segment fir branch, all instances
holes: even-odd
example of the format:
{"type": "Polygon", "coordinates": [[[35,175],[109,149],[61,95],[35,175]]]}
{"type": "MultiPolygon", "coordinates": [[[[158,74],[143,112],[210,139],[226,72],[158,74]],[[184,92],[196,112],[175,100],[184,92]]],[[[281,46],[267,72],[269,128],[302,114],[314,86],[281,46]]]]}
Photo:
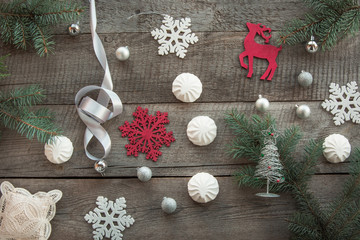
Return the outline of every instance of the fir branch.
{"type": "MultiPolygon", "coordinates": [[[[50,117],[45,121],[38,121],[38,119],[31,116],[30,118],[22,118],[18,116],[13,115],[9,112],[5,111],[5,110],[2,106],[0,109],[0,117],[5,127],[16,130],[22,135],[26,135],[28,139],[32,140],[36,134],[38,141],[43,142],[47,142],[50,138],[59,134],[58,131],[52,123],[50,117]]],[[[36,113],[30,115],[36,116],[36,113]]]]}
{"type": "MultiPolygon", "coordinates": [[[[60,134],[61,130],[54,124],[54,116],[48,109],[42,108],[36,111],[31,111],[30,107],[43,102],[45,97],[43,89],[36,85],[28,87],[16,89],[5,92],[0,92],[0,122],[6,127],[15,130],[22,135],[26,135],[27,138],[32,139],[36,136],[40,142],[46,142],[52,137],[60,134]]],[[[0,57],[0,77],[3,71],[7,70],[4,64],[5,55],[2,57],[0,57]]]]}
{"type": "Polygon", "coordinates": [[[275,124],[273,119],[269,115],[264,118],[261,118],[257,115],[253,115],[251,119],[253,121],[248,121],[245,115],[237,112],[235,109],[225,114],[225,121],[229,128],[233,130],[235,135],[239,137],[234,139],[232,143],[228,149],[228,153],[234,158],[240,158],[245,157],[252,161],[257,162],[260,155],[261,149],[263,146],[263,136],[260,132],[269,128],[270,126],[275,124]]]}
{"type": "Polygon", "coordinates": [[[0,3],[0,26],[6,26],[0,29],[1,38],[5,43],[12,44],[17,48],[26,49],[29,44],[33,45],[40,56],[44,56],[51,52],[55,43],[52,39],[53,37],[51,33],[52,26],[61,22],[65,22],[76,21],[78,17],[84,10],[75,3],[49,0],[15,0],[9,3],[0,3]]]}
{"type": "Polygon", "coordinates": [[[308,7],[312,9],[311,13],[305,15],[304,19],[295,19],[282,31],[278,42],[282,44],[294,45],[310,39],[310,36],[314,35],[317,37],[317,41],[320,47],[324,50],[332,48],[338,41],[344,38],[349,34],[353,34],[359,31],[360,23],[360,5],[355,1],[331,0],[304,0],[308,7]]]}
{"type": "Polygon", "coordinates": [[[238,183],[239,187],[243,187],[243,186],[247,187],[258,188],[263,188],[265,185],[264,181],[261,179],[256,178],[254,177],[255,171],[255,167],[253,166],[244,166],[237,171],[234,176],[236,180],[238,183]]]}
{"type": "Polygon", "coordinates": [[[33,85],[26,88],[21,88],[10,91],[4,93],[0,91],[0,104],[6,103],[11,104],[14,106],[26,106],[30,107],[37,104],[41,103],[44,100],[45,96],[44,94],[45,90],[41,88],[37,85],[33,85]]]}
{"type": "Polygon", "coordinates": [[[336,217],[342,209],[344,209],[349,202],[351,202],[360,197],[360,151],[359,149],[355,149],[350,159],[351,165],[351,171],[350,173],[351,175],[344,185],[344,189],[342,195],[336,200],[331,208],[332,209],[327,220],[325,224],[325,226],[327,226],[334,221],[335,221],[336,217]]]}
{"type": "MultiPolygon", "coordinates": [[[[344,185],[344,190],[337,199],[327,206],[322,206],[309,189],[308,182],[310,178],[315,172],[317,161],[322,154],[323,140],[310,140],[304,148],[304,155],[300,161],[295,159],[294,153],[301,136],[299,128],[293,127],[285,130],[279,138],[277,146],[283,168],[283,174],[285,178],[285,182],[281,184],[275,184],[271,185],[271,191],[277,192],[286,191],[291,192],[295,199],[298,207],[297,212],[288,220],[289,224],[289,229],[292,234],[291,239],[312,239],[316,240],[321,239],[327,240],[360,239],[360,231],[353,231],[360,228],[360,149],[353,150],[350,160],[350,175],[344,185]]],[[[226,114],[225,119],[234,132],[236,137],[232,143],[233,157],[248,157],[252,153],[252,159],[260,158],[258,151],[260,144],[260,140],[259,135],[266,125],[270,123],[274,124],[273,119],[268,116],[262,119],[257,116],[250,121],[244,115],[233,110],[232,114],[226,114]]],[[[235,173],[235,178],[241,188],[243,186],[255,188],[264,188],[265,182],[254,177],[255,173],[255,167],[251,165],[249,166],[244,166],[235,173]]]]}
{"type": "Polygon", "coordinates": [[[7,68],[6,64],[5,66],[5,62],[6,58],[10,55],[6,55],[4,56],[0,56],[0,78],[3,78],[9,76],[7,68]]]}
{"type": "Polygon", "coordinates": [[[305,213],[296,212],[291,218],[286,221],[289,223],[289,228],[292,232],[292,233],[301,238],[298,239],[321,239],[321,235],[320,234],[321,230],[319,229],[315,219],[314,219],[313,215],[305,213]]]}
{"type": "Polygon", "coordinates": [[[298,181],[302,181],[304,182],[309,180],[309,177],[315,173],[315,167],[317,163],[317,160],[322,156],[323,148],[323,140],[313,141],[315,140],[310,140],[307,146],[304,147],[305,153],[304,160],[305,161],[301,162],[300,166],[297,170],[297,174],[296,177],[298,181]]]}
{"type": "MultiPolygon", "coordinates": [[[[346,239],[344,235],[346,235],[347,234],[343,232],[346,228],[351,228],[351,225],[355,225],[353,223],[354,221],[359,222],[360,218],[360,210],[359,203],[355,203],[356,207],[351,207],[349,208],[350,212],[349,216],[341,222],[339,222],[340,224],[340,226],[336,226],[338,227],[333,230],[335,230],[335,234],[333,234],[333,236],[336,240],[336,236],[343,235],[341,239],[346,239]],[[350,224],[350,227],[349,226],[350,224]]],[[[348,237],[347,235],[346,237],[348,237]]]]}

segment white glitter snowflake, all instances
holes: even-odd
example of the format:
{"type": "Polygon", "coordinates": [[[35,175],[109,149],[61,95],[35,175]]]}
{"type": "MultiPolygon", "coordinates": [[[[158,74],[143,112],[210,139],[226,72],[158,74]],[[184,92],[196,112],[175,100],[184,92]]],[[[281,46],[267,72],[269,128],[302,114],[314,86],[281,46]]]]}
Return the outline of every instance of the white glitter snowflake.
{"type": "Polygon", "coordinates": [[[340,88],[339,84],[331,83],[329,92],[332,94],[329,97],[330,101],[326,99],[322,104],[322,107],[336,116],[333,118],[335,125],[340,125],[347,121],[351,120],[355,123],[360,124],[360,93],[356,91],[358,89],[357,82],[353,81],[344,86],[340,88]]]}
{"type": "Polygon", "coordinates": [[[130,215],[126,215],[126,200],[122,197],[115,200],[115,203],[102,196],[99,196],[96,203],[98,207],[94,209],[94,212],[92,211],[85,215],[85,219],[88,223],[92,223],[92,226],[95,231],[93,231],[94,236],[92,237],[96,240],[100,240],[104,237],[109,238],[112,240],[122,240],[123,236],[121,232],[125,230],[125,227],[130,227],[135,221],[130,215]]]}
{"type": "Polygon", "coordinates": [[[158,29],[151,31],[151,35],[157,40],[160,45],[158,48],[159,55],[167,55],[169,52],[172,53],[176,52],[176,56],[180,58],[184,58],[187,52],[186,48],[188,48],[190,42],[192,45],[198,41],[198,37],[193,33],[191,33],[191,29],[189,28],[191,25],[191,18],[184,18],[180,20],[173,20],[173,17],[165,15],[162,26],[158,29]]]}

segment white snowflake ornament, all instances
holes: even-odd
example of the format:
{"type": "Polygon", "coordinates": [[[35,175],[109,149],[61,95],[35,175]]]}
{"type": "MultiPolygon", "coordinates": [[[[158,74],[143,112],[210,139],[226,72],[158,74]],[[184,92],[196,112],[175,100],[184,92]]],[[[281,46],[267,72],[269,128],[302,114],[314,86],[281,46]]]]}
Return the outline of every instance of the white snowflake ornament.
{"type": "Polygon", "coordinates": [[[92,223],[92,226],[95,231],[93,231],[94,236],[93,237],[94,240],[100,240],[104,238],[111,238],[111,240],[122,240],[123,235],[121,232],[125,230],[125,227],[129,228],[135,221],[130,215],[126,215],[126,200],[122,197],[115,200],[115,202],[111,201],[108,201],[108,199],[102,196],[99,196],[96,203],[98,207],[86,214],[84,218],[88,223],[92,223]]]}
{"type": "Polygon", "coordinates": [[[198,41],[198,37],[193,33],[191,33],[191,29],[189,28],[191,25],[191,18],[183,18],[180,20],[173,20],[173,18],[168,15],[164,15],[163,25],[159,29],[157,28],[150,32],[156,41],[157,40],[160,45],[158,48],[159,55],[166,55],[170,53],[175,53],[176,51],[176,55],[180,58],[184,58],[186,56],[187,50],[185,50],[189,47],[189,43],[193,44],[198,41]]]}
{"type": "Polygon", "coordinates": [[[339,84],[331,83],[329,92],[330,92],[329,100],[327,99],[322,103],[322,107],[328,111],[330,111],[334,116],[333,120],[334,120],[335,125],[340,125],[347,121],[351,120],[355,123],[360,124],[360,93],[356,91],[358,90],[357,82],[353,81],[344,86],[339,87],[339,84]]]}

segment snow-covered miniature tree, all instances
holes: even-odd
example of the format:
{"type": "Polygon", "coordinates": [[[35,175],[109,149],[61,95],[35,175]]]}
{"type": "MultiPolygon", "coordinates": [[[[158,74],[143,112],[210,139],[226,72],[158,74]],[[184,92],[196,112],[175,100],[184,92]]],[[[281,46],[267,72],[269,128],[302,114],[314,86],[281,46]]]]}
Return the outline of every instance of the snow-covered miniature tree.
{"type": "Polygon", "coordinates": [[[269,193],[269,189],[270,183],[280,183],[284,181],[283,175],[281,172],[283,167],[279,159],[278,149],[276,146],[276,139],[278,136],[277,132],[272,127],[267,130],[261,132],[264,136],[264,142],[265,146],[261,149],[261,156],[255,172],[255,177],[262,178],[267,180],[267,193],[259,193],[255,195],[263,197],[277,197],[280,195],[269,193]]]}

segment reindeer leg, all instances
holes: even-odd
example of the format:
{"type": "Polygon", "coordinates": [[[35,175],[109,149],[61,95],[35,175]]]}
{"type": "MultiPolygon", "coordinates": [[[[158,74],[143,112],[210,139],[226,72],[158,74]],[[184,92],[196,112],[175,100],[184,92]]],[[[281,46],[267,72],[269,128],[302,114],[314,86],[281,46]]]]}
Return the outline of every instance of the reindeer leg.
{"type": "Polygon", "coordinates": [[[271,64],[269,63],[268,67],[264,74],[262,75],[260,79],[263,80],[268,76],[272,68],[271,69],[271,64]]]}
{"type": "Polygon", "coordinates": [[[271,72],[268,78],[267,79],[269,82],[271,80],[274,74],[277,67],[277,64],[274,60],[274,64],[272,65],[271,72]]]}
{"type": "Polygon", "coordinates": [[[250,78],[252,77],[253,73],[253,57],[252,55],[248,55],[249,65],[249,71],[247,77],[250,78]]]}
{"type": "Polygon", "coordinates": [[[248,67],[244,62],[244,58],[248,55],[246,51],[245,51],[243,52],[239,55],[239,57],[240,63],[243,68],[248,69],[248,67]]]}

